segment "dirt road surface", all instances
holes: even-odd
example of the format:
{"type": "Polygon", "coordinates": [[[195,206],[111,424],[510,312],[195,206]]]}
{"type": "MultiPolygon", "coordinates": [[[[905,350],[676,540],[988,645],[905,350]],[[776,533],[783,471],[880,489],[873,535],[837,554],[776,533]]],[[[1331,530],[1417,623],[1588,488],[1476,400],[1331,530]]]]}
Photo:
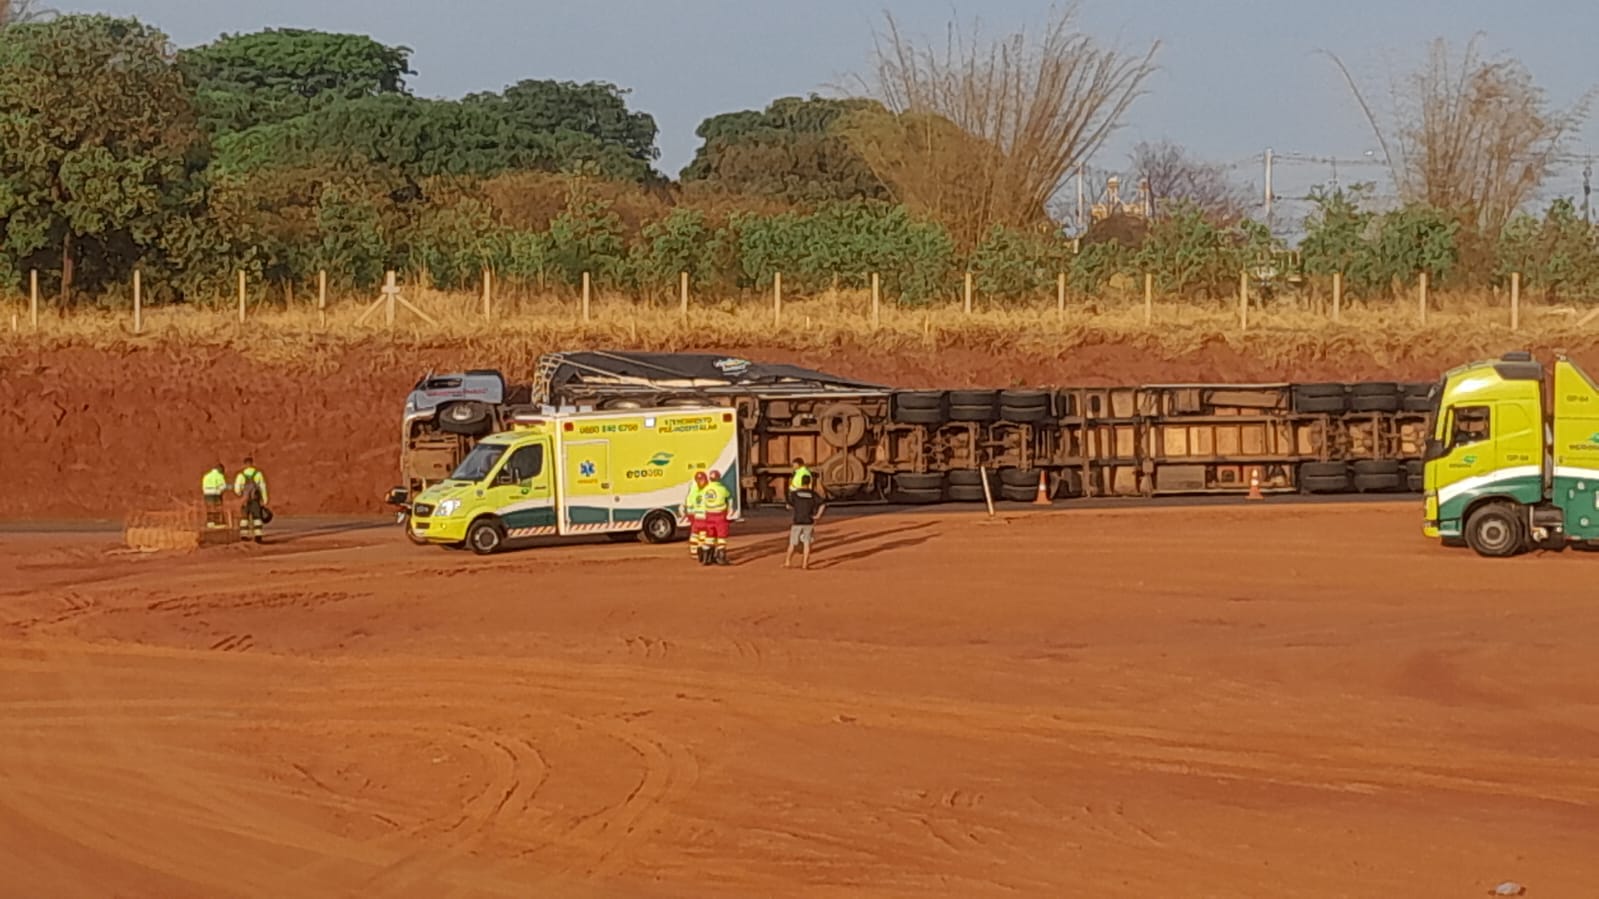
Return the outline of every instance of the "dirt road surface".
{"type": "Polygon", "coordinates": [[[1415,504],[1284,506],[1268,503],[1221,507],[1018,513],[994,523],[973,515],[893,514],[822,522],[815,570],[782,571],[783,536],[767,523],[735,533],[735,568],[702,570],[683,545],[594,544],[540,548],[487,559],[407,544],[393,529],[301,534],[263,547],[229,547],[172,557],[118,555],[102,535],[6,536],[1,553],[0,675],[0,893],[21,896],[1064,896],[1477,896],[1511,878],[1536,898],[1593,896],[1599,880],[1599,593],[1599,558],[1578,552],[1493,562],[1424,541],[1415,504]]]}

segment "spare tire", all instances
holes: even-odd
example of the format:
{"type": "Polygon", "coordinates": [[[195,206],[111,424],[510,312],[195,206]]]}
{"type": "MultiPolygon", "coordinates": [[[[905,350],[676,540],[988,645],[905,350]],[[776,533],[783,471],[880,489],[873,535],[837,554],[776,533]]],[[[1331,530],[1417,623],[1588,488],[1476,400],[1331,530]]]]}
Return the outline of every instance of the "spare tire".
{"type": "Polygon", "coordinates": [[[822,439],[829,444],[840,449],[846,449],[856,446],[864,437],[867,430],[867,421],[864,411],[857,406],[846,403],[835,403],[821,410],[818,416],[822,439]]]}
{"type": "Polygon", "coordinates": [[[865,463],[853,456],[846,453],[839,453],[828,458],[820,467],[821,482],[829,489],[838,489],[866,484],[869,478],[865,463]]]}
{"type": "Polygon", "coordinates": [[[449,404],[437,411],[436,420],[441,431],[475,437],[484,435],[492,431],[493,423],[488,405],[478,402],[468,401],[449,404]]]}

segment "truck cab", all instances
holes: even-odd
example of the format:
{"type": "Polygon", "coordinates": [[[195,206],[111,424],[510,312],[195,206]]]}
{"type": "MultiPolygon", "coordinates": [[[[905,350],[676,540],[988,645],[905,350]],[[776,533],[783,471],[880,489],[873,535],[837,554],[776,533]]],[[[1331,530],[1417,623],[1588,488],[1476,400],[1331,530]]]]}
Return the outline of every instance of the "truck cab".
{"type": "Polygon", "coordinates": [[[1543,366],[1526,353],[1509,353],[1499,359],[1476,362],[1448,371],[1434,388],[1428,441],[1424,458],[1425,515],[1424,534],[1452,546],[1463,543],[1485,557],[1509,557],[1535,548],[1554,549],[1599,538],[1599,390],[1582,370],[1562,355],[1555,360],[1550,384],[1543,366]]]}

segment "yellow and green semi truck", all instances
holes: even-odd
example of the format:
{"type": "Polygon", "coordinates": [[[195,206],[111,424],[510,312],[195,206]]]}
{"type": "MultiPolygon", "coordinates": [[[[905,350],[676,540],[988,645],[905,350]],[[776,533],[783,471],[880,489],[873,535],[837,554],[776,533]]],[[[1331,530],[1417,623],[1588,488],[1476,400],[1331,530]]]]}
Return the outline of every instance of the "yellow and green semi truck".
{"type": "Polygon", "coordinates": [[[1572,543],[1599,541],[1599,390],[1583,370],[1564,356],[1556,356],[1552,372],[1523,352],[1461,366],[1446,372],[1433,389],[1430,436],[1424,454],[1425,518],[1424,533],[1449,545],[1465,544],[1484,557],[1509,557],[1534,549],[1558,549],[1572,543]]]}

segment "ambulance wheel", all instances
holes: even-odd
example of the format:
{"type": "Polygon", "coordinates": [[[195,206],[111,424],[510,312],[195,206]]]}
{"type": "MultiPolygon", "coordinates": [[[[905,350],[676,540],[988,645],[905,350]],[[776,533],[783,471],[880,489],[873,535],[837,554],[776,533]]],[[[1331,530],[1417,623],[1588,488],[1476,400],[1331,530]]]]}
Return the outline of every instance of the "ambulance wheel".
{"type": "Polygon", "coordinates": [[[668,542],[675,536],[677,529],[677,523],[669,513],[657,510],[646,515],[642,523],[642,536],[645,542],[653,544],[660,544],[668,542]]]}
{"type": "Polygon", "coordinates": [[[1524,524],[1515,507],[1506,503],[1492,503],[1474,511],[1467,521],[1464,535],[1468,546],[1481,556],[1495,558],[1509,557],[1523,551],[1527,540],[1524,524]]]}
{"type": "Polygon", "coordinates": [[[505,537],[503,527],[495,519],[483,518],[473,522],[466,534],[466,543],[475,554],[488,555],[495,553],[502,547],[505,537]]]}

